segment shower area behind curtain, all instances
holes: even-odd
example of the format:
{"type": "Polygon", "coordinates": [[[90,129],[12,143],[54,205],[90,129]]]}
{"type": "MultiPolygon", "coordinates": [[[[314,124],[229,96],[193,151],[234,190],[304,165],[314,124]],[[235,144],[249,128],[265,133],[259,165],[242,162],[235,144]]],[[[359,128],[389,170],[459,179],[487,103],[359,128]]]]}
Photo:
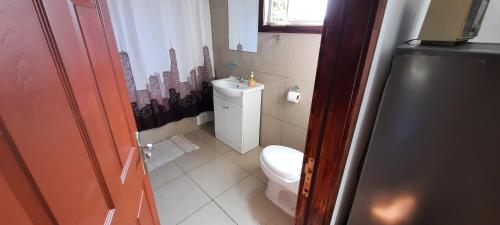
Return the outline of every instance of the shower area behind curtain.
{"type": "Polygon", "coordinates": [[[141,131],[162,126],[170,122],[177,121],[187,117],[196,116],[205,111],[213,111],[213,102],[211,82],[214,76],[213,67],[211,63],[212,54],[212,39],[209,0],[108,0],[113,27],[127,84],[129,94],[138,130],[141,131]]]}

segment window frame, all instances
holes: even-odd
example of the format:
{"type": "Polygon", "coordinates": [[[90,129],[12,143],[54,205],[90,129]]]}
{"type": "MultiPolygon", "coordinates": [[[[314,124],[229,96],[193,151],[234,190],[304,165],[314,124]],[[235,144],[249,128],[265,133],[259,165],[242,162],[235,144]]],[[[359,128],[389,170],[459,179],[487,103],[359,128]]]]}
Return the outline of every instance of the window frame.
{"type": "Polygon", "coordinates": [[[323,29],[323,25],[320,26],[316,25],[274,25],[264,24],[264,6],[265,2],[263,1],[270,1],[268,0],[259,0],[259,17],[258,32],[270,32],[293,33],[302,33],[321,34],[323,29]]]}

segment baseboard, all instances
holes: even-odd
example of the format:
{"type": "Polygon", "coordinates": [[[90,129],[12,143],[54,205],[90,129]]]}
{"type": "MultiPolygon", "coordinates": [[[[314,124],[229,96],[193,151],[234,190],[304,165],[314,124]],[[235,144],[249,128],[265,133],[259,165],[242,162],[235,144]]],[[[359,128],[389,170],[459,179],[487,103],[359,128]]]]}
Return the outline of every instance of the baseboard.
{"type": "Polygon", "coordinates": [[[168,138],[178,134],[187,133],[196,129],[201,125],[214,120],[213,111],[207,112],[209,111],[198,114],[198,116],[185,118],[179,121],[169,123],[161,127],[156,128],[143,131],[139,132],[140,138],[142,143],[140,144],[156,143],[160,142],[168,138]]]}

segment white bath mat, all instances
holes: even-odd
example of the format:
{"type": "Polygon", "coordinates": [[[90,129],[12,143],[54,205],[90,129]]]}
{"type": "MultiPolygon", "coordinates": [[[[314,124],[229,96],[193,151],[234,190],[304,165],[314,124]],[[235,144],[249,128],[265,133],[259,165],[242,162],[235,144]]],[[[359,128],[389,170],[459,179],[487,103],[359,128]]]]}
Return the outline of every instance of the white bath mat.
{"type": "Polygon", "coordinates": [[[199,147],[190,141],[183,135],[175,135],[175,136],[155,144],[153,150],[151,159],[146,161],[149,172],[153,170],[164,164],[177,158],[188,152],[193,151],[199,149],[199,147]]]}

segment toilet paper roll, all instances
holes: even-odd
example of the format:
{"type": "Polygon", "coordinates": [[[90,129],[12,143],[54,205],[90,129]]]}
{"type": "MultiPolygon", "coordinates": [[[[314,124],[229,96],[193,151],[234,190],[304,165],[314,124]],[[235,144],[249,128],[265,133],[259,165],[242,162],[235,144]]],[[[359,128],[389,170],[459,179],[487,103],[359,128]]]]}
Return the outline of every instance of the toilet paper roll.
{"type": "Polygon", "coordinates": [[[301,97],[301,93],[297,91],[293,90],[289,90],[288,94],[287,95],[287,101],[295,103],[298,103],[299,102],[301,97]]]}

